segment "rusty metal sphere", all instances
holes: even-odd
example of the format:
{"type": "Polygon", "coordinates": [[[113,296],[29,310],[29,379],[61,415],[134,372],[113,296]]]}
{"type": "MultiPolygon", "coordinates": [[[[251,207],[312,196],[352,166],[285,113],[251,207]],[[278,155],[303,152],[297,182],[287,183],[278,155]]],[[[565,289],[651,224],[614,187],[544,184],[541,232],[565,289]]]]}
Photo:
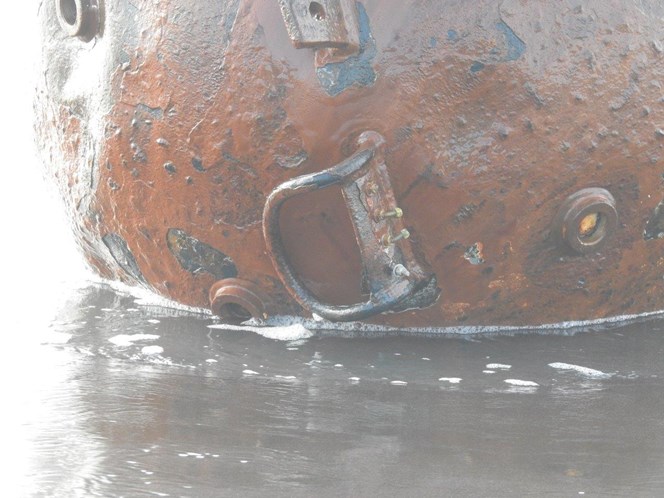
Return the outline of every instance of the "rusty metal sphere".
{"type": "Polygon", "coordinates": [[[247,315],[318,315],[329,320],[363,321],[376,326],[426,330],[449,326],[525,326],[632,316],[664,309],[664,210],[663,1],[628,2],[591,0],[575,4],[541,1],[372,0],[278,1],[122,0],[52,0],[39,9],[44,51],[35,104],[38,140],[49,175],[59,187],[79,245],[91,266],[103,276],[142,286],[185,305],[209,307],[228,298],[214,283],[239,278],[270,298],[261,305],[246,293],[247,315]]]}

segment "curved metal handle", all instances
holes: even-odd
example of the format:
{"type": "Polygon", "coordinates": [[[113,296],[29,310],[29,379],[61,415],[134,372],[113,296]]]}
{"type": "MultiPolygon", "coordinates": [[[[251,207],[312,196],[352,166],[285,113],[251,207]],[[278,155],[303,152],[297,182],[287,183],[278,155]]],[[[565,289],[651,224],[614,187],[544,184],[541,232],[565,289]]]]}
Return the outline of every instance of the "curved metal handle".
{"type": "MultiPolygon", "coordinates": [[[[308,290],[291,266],[282,243],[279,221],[281,207],[288,199],[306,193],[337,185],[345,187],[364,180],[372,174],[371,167],[379,146],[383,143],[382,136],[372,132],[367,132],[359,138],[365,147],[337,165],[323,171],[294,178],[278,186],[268,197],[263,214],[263,228],[266,245],[276,270],[283,283],[291,294],[303,307],[331,321],[343,321],[360,320],[391,309],[411,295],[420,287],[423,277],[421,270],[413,262],[407,270],[402,261],[402,252],[397,249],[387,250],[370,227],[377,222],[358,198],[348,199],[351,189],[343,189],[347,205],[350,209],[357,240],[363,255],[370,254],[369,263],[374,269],[370,274],[370,297],[367,302],[346,306],[329,305],[322,302],[308,290]],[[386,267],[395,271],[386,272],[386,267]]],[[[384,184],[386,172],[381,172],[384,184]]],[[[390,187],[389,195],[394,198],[390,187]]]]}

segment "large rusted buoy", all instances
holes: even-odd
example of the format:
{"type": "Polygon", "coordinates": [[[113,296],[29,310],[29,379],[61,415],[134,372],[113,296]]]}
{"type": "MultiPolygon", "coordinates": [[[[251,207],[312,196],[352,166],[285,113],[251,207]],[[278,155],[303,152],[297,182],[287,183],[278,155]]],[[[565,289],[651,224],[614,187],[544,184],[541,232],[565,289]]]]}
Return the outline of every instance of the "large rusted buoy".
{"type": "Polygon", "coordinates": [[[639,315],[664,309],[664,33],[664,4],[660,0],[564,2],[508,0],[493,2],[363,0],[276,1],[124,0],[48,0],[39,11],[44,47],[36,101],[38,139],[47,171],[60,188],[77,239],[90,265],[103,276],[139,285],[183,304],[207,307],[229,320],[285,315],[368,323],[405,329],[487,325],[528,326],[639,315]]]}

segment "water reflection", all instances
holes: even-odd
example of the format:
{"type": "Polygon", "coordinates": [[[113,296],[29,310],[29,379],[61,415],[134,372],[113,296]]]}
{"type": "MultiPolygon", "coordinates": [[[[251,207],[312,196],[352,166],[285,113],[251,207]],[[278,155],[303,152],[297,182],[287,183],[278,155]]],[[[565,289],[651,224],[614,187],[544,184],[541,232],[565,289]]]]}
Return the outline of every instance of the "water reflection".
{"type": "Polygon", "coordinates": [[[656,495],[664,485],[664,426],[660,415],[664,408],[663,321],[617,329],[564,336],[485,337],[472,339],[314,337],[304,341],[279,342],[248,333],[210,329],[211,318],[138,304],[134,298],[93,283],[71,291],[70,300],[51,322],[50,333],[68,334],[69,342],[36,347],[41,375],[24,397],[28,402],[21,438],[30,455],[25,496],[176,496],[275,495],[416,496],[450,494],[497,496],[547,493],[656,495]],[[612,374],[604,378],[589,377],[587,370],[551,368],[552,363],[585,367],[612,374]],[[539,386],[508,384],[510,378],[535,383],[539,386]]]}

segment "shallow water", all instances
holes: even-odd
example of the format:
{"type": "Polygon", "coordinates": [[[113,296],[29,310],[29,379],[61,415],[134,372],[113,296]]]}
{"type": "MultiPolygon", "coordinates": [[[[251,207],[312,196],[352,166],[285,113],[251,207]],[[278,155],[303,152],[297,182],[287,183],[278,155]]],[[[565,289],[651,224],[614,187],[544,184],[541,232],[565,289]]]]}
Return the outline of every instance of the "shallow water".
{"type": "Polygon", "coordinates": [[[8,406],[19,407],[11,452],[18,456],[12,478],[19,496],[191,496],[512,496],[516,495],[661,496],[664,486],[664,320],[584,333],[463,338],[385,337],[315,337],[298,341],[275,341],[250,332],[212,330],[213,319],[152,306],[101,284],[64,285],[60,309],[39,325],[24,319],[13,332],[40,338],[25,344],[14,377],[24,380],[8,406]]]}

